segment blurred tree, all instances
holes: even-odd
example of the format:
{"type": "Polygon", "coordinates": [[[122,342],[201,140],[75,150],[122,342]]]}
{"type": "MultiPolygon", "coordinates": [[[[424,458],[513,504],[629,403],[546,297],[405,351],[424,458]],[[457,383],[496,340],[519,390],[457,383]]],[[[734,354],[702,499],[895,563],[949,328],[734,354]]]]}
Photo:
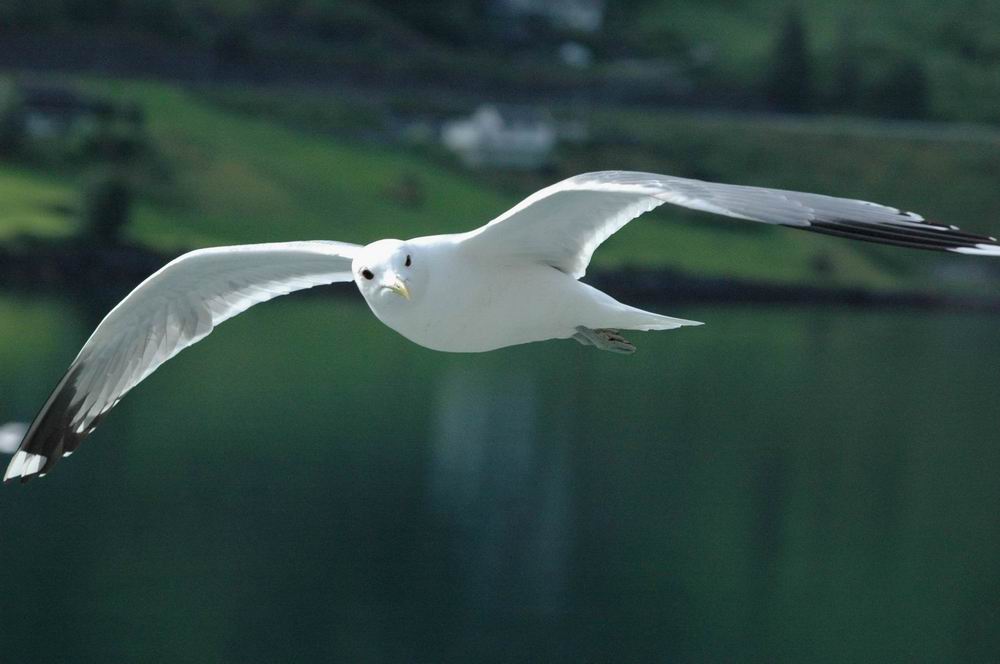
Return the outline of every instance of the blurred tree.
{"type": "Polygon", "coordinates": [[[234,25],[229,25],[218,32],[213,41],[212,50],[214,55],[220,63],[228,65],[246,65],[252,63],[254,51],[253,41],[249,32],[244,28],[234,25]]]}
{"type": "Polygon", "coordinates": [[[904,119],[921,119],[929,116],[929,80],[923,63],[912,57],[895,62],[880,78],[876,79],[867,96],[866,103],[870,112],[885,117],[904,119]]]}
{"type": "Polygon", "coordinates": [[[83,238],[103,244],[116,244],[120,242],[122,232],[129,220],[133,195],[132,186],[127,176],[121,169],[111,166],[99,168],[89,176],[84,188],[82,205],[81,234],[83,238]]]}
{"type": "Polygon", "coordinates": [[[16,87],[12,82],[0,80],[0,157],[8,157],[20,154],[24,148],[25,140],[24,109],[21,97],[16,87]]]}
{"type": "Polygon", "coordinates": [[[261,3],[260,10],[260,17],[270,26],[274,28],[286,29],[292,26],[300,11],[303,4],[302,0],[265,0],[261,3]]]}
{"type": "Polygon", "coordinates": [[[371,0],[373,4],[378,5],[391,12],[415,29],[432,38],[456,45],[466,46],[475,44],[486,34],[490,4],[489,0],[439,0],[435,2],[413,2],[402,0],[371,0]]]}
{"type": "Polygon", "coordinates": [[[806,31],[801,12],[796,5],[791,5],[786,12],[772,53],[770,67],[764,83],[764,93],[767,101],[774,109],[790,112],[803,112],[810,109],[812,102],[812,68],[808,51],[806,31]]]}
{"type": "Polygon", "coordinates": [[[67,151],[70,157],[80,162],[106,162],[120,164],[134,163],[144,156],[150,149],[147,138],[142,130],[141,121],[133,121],[131,113],[142,113],[130,106],[126,111],[131,115],[118,120],[111,118],[102,119],[95,124],[82,124],[80,129],[72,132],[69,138],[67,151]]]}
{"type": "Polygon", "coordinates": [[[67,18],[73,21],[89,24],[101,24],[105,25],[117,21],[121,16],[122,5],[121,0],[65,0],[65,11],[67,18]]]}
{"type": "Polygon", "coordinates": [[[138,104],[124,103],[112,107],[109,113],[92,125],[82,125],[74,155],[84,163],[92,166],[83,183],[80,237],[93,242],[108,245],[118,244],[129,220],[137,183],[141,182],[155,151],[143,129],[145,112],[138,104]]]}
{"type": "Polygon", "coordinates": [[[831,101],[836,108],[843,110],[857,110],[860,101],[862,89],[862,61],[860,55],[860,47],[856,36],[857,22],[852,15],[841,20],[838,29],[833,55],[833,63],[834,87],[831,101]]]}
{"type": "Polygon", "coordinates": [[[61,9],[54,0],[4,0],[0,5],[0,28],[16,28],[34,27],[44,25],[50,25],[60,18],[61,9]]]}
{"type": "Polygon", "coordinates": [[[136,28],[148,31],[164,37],[191,37],[196,31],[197,21],[186,13],[183,5],[175,0],[126,0],[121,13],[123,20],[131,28],[136,28]]]}

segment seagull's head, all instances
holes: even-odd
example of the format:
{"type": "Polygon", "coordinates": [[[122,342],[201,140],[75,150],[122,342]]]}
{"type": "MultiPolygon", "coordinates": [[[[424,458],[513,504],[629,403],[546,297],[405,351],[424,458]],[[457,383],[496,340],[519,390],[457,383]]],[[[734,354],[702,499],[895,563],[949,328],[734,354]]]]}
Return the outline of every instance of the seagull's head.
{"type": "Polygon", "coordinates": [[[420,295],[420,282],[423,269],[415,248],[400,240],[388,239],[376,241],[364,247],[353,260],[352,269],[354,280],[365,299],[371,304],[390,305],[409,302],[420,295]]]}

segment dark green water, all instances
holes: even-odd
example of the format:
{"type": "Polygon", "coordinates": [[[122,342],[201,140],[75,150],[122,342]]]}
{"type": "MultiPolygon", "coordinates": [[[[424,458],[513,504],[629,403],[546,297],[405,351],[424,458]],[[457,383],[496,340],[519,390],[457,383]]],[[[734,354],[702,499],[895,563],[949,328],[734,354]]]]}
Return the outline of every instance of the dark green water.
{"type": "MultiPolygon", "coordinates": [[[[659,307],[666,313],[707,321],[705,328],[633,335],[640,352],[625,358],[560,341],[471,356],[433,354],[394,335],[349,298],[283,299],[251,310],[163,367],[123,401],[79,452],[42,481],[0,488],[0,659],[5,662],[407,662],[996,661],[1000,639],[1000,317],[952,313],[880,313],[850,310],[659,307]]],[[[31,418],[100,315],[64,300],[0,296],[0,421],[31,418]]]]}

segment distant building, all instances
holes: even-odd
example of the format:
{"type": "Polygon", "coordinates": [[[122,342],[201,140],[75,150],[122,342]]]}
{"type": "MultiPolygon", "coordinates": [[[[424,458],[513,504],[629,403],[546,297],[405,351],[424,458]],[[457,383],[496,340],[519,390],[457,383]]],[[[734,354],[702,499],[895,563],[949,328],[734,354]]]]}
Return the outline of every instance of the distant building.
{"type": "Polygon", "coordinates": [[[51,138],[65,133],[79,122],[90,122],[113,116],[115,112],[114,106],[109,102],[84,96],[69,88],[56,86],[22,85],[18,90],[23,116],[24,128],[29,137],[37,139],[51,138]]]}
{"type": "Polygon", "coordinates": [[[529,108],[513,106],[487,104],[481,106],[468,118],[448,122],[442,128],[441,137],[443,145],[458,155],[464,164],[472,168],[493,167],[527,170],[539,168],[549,163],[557,141],[557,129],[551,117],[529,108]]]}
{"type": "Polygon", "coordinates": [[[573,41],[568,41],[561,44],[558,50],[559,59],[565,64],[576,68],[583,69],[589,68],[593,62],[593,54],[590,48],[583,44],[573,41]]]}
{"type": "Polygon", "coordinates": [[[563,29],[587,33],[596,33],[602,28],[605,14],[605,0],[494,0],[495,11],[502,16],[514,19],[539,17],[548,20],[553,26],[563,29]]]}

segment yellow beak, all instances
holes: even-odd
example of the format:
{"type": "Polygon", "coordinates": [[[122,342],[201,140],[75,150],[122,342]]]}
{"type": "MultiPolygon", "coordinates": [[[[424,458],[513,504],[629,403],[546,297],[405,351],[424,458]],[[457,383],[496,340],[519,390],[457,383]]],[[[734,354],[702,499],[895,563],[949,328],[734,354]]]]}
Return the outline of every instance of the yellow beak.
{"type": "Polygon", "coordinates": [[[410,300],[410,294],[407,287],[404,282],[397,277],[394,283],[385,286],[394,292],[401,296],[407,300],[410,300]]]}

